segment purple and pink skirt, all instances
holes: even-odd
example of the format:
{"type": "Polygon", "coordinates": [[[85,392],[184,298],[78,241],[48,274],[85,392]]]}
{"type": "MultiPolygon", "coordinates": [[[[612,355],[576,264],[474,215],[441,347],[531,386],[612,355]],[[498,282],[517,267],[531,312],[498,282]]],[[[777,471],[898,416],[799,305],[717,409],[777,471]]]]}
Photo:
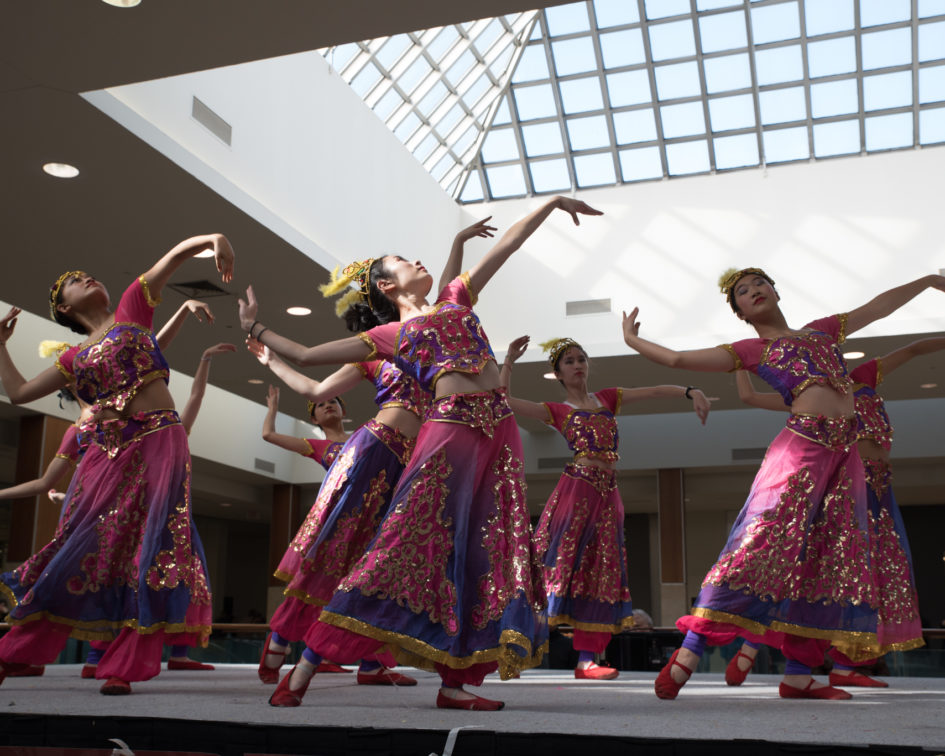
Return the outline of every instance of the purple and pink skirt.
{"type": "Polygon", "coordinates": [[[271,618],[270,627],[285,639],[300,641],[331,598],[341,581],[364,553],[387,512],[393,491],[412,452],[414,440],[375,420],[370,420],[352,434],[329,469],[310,512],[281,560],[275,575],[286,583],[285,598],[271,618]]]}
{"type": "Polygon", "coordinates": [[[420,432],[414,453],[398,484],[388,512],[374,541],[344,580],[304,640],[319,655],[343,663],[353,662],[388,644],[401,664],[437,670],[452,683],[480,684],[487,673],[498,668],[504,680],[538,664],[547,648],[547,628],[539,569],[532,550],[520,437],[503,389],[487,392],[449,395],[438,399],[420,432]]]}
{"type": "Polygon", "coordinates": [[[814,667],[822,662],[825,647],[831,643],[851,659],[865,659],[877,656],[877,592],[871,568],[866,489],[862,462],[856,449],[856,418],[791,415],[786,426],[769,447],[746,502],[717,561],[707,575],[690,614],[677,620],[677,628],[706,635],[711,646],[726,644],[737,636],[781,648],[788,656],[814,667]]]}
{"type": "Polygon", "coordinates": [[[584,465],[568,464],[544,509],[533,537],[535,552],[542,566],[543,583],[548,602],[547,612],[549,627],[565,624],[575,627],[574,648],[601,653],[612,635],[634,625],[628,580],[624,533],[624,508],[617,488],[615,471],[584,465]]]}
{"type": "MultiPolygon", "coordinates": [[[[202,546],[191,518],[190,459],[187,437],[175,410],[155,410],[123,418],[86,424],[80,431],[80,441],[87,449],[68,489],[60,522],[52,540],[15,570],[0,577],[0,590],[14,606],[7,619],[15,628],[0,640],[0,659],[11,662],[51,663],[66,637],[109,642],[121,635],[149,636],[173,644],[205,646],[211,630],[211,598],[202,546]],[[47,630],[26,641],[25,631],[33,626],[47,630]]],[[[131,675],[124,680],[148,679],[131,675]]],[[[160,664],[160,641],[156,661],[160,664]]]]}

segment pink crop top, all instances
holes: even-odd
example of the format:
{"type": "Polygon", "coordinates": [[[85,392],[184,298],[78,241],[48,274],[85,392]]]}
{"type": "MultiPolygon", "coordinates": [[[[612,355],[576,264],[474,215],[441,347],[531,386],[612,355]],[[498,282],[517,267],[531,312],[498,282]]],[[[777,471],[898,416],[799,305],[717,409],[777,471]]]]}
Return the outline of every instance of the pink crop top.
{"type": "Polygon", "coordinates": [[[75,425],[71,425],[64,434],[59,447],[54,457],[63,459],[75,465],[81,456],[82,452],[79,445],[77,436],[78,430],[75,425]]]}
{"type": "Polygon", "coordinates": [[[879,359],[873,359],[855,368],[850,374],[854,387],[855,410],[858,423],[858,439],[873,441],[887,451],[891,450],[893,431],[882,397],[876,392],[876,388],[882,381],[881,363],[879,359]]]}
{"type": "Polygon", "coordinates": [[[355,363],[365,379],[373,382],[376,389],[375,402],[381,410],[389,407],[402,408],[414,413],[421,419],[425,418],[431,404],[430,394],[422,389],[416,381],[391,362],[383,360],[355,363]]]}
{"type": "Polygon", "coordinates": [[[438,296],[432,312],[412,318],[404,322],[393,322],[378,326],[358,335],[373,349],[368,358],[378,356],[394,361],[399,368],[414,378],[424,390],[432,394],[439,376],[449,372],[480,374],[489,360],[495,362],[495,356],[478,318],[471,308],[475,303],[475,294],[471,291],[468,273],[464,273],[449,283],[438,296]]]}
{"type": "Polygon", "coordinates": [[[609,462],[616,462],[619,458],[618,452],[619,436],[615,415],[619,412],[622,398],[622,390],[618,388],[608,388],[593,394],[602,406],[596,409],[577,409],[568,404],[547,402],[543,403],[548,413],[547,423],[558,430],[562,434],[576,458],[587,457],[609,462]]]}
{"type": "Polygon", "coordinates": [[[325,470],[329,469],[343,447],[345,442],[331,441],[326,439],[312,438],[304,439],[310,448],[310,452],[302,455],[315,461],[322,465],[325,470]]]}
{"type": "Polygon", "coordinates": [[[93,343],[83,346],[74,346],[61,353],[56,362],[58,368],[74,386],[77,396],[97,412],[104,408],[122,412],[142,387],[159,378],[168,381],[169,369],[152,332],[153,309],[159,302],[151,299],[146,280],[139,276],[124,292],[115,311],[113,325],[93,343]]]}
{"type": "Polygon", "coordinates": [[[762,378],[782,396],[786,405],[790,406],[798,395],[810,385],[827,385],[845,396],[851,389],[851,383],[839,345],[845,340],[847,314],[839,314],[813,321],[804,326],[809,332],[773,339],[753,338],[719,346],[730,352],[735,362],[733,370],[746,369],[762,378]]]}

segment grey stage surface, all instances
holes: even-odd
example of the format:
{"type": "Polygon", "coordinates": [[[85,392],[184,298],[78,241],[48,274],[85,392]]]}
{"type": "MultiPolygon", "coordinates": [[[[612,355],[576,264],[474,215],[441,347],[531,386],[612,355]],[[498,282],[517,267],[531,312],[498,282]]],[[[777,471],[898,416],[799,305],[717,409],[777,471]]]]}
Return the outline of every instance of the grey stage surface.
{"type": "Polygon", "coordinates": [[[506,701],[506,709],[495,713],[440,710],[433,707],[439,678],[429,673],[403,669],[419,679],[417,687],[389,688],[357,685],[354,674],[323,674],[315,677],[301,707],[293,709],[272,708],[266,702],[274,687],[261,684],[251,665],[220,665],[212,672],[167,672],[148,682],[134,684],[132,696],[115,698],[98,695],[100,681],[79,679],[79,665],[52,665],[38,678],[7,678],[0,688],[0,714],[101,717],[106,715],[285,726],[449,730],[464,725],[502,732],[709,740],[757,739],[783,743],[920,746],[935,752],[945,751],[945,678],[886,678],[892,684],[886,689],[852,689],[854,699],[842,702],[783,700],[777,696],[778,677],[752,674],[741,688],[728,688],[719,674],[695,675],[675,701],[658,701],[653,692],[654,673],[624,672],[613,682],[576,681],[569,671],[533,670],[510,682],[488,679],[479,693],[506,701]]]}

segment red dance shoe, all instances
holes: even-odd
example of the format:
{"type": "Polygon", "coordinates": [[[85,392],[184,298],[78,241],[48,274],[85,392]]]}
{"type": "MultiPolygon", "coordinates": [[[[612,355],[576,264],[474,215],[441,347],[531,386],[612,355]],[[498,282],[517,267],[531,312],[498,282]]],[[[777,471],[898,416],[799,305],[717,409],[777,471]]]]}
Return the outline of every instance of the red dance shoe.
{"type": "Polygon", "coordinates": [[[728,686],[738,686],[743,683],[752,669],[756,659],[743,653],[739,650],[727,665],[725,672],[725,680],[728,686]],[[739,657],[750,660],[749,667],[743,670],[738,664],[739,657]]]}
{"type": "Polygon", "coordinates": [[[290,681],[295,670],[295,666],[293,669],[282,678],[269,700],[270,705],[276,707],[299,707],[314,674],[305,683],[299,690],[291,690],[290,685],[290,681]]]}
{"type": "Polygon", "coordinates": [[[484,698],[476,696],[469,699],[464,699],[452,698],[445,695],[441,688],[438,692],[436,703],[436,707],[446,709],[455,709],[479,711],[497,711],[504,708],[504,702],[484,698]]]}
{"type": "Polygon", "coordinates": [[[679,691],[688,680],[678,683],[672,678],[671,671],[674,665],[679,667],[691,676],[693,671],[681,663],[676,660],[680,649],[676,649],[667,664],[663,667],[655,681],[654,688],[658,698],[668,700],[672,700],[676,698],[679,691]]]}
{"type": "Polygon", "coordinates": [[[599,665],[593,662],[584,668],[575,668],[574,675],[575,679],[594,680],[611,680],[617,678],[619,674],[617,669],[599,665]]]}
{"type": "Polygon", "coordinates": [[[89,664],[84,664],[81,670],[80,677],[83,679],[94,679],[96,676],[97,666],[89,664]]]}
{"type": "Polygon", "coordinates": [[[343,667],[333,662],[327,661],[322,661],[316,669],[316,673],[350,673],[352,670],[343,667]]]}
{"type": "Polygon", "coordinates": [[[16,676],[17,673],[31,666],[23,663],[22,663],[16,663],[0,662],[0,685],[7,676],[16,676]]]}
{"type": "Polygon", "coordinates": [[[851,694],[837,688],[827,686],[814,689],[811,687],[814,682],[813,677],[803,690],[782,682],[779,686],[779,696],[783,698],[806,699],[837,700],[846,700],[852,698],[851,694]]]}
{"type": "Polygon", "coordinates": [[[167,663],[167,669],[170,670],[207,671],[211,671],[216,668],[212,665],[198,662],[190,659],[184,660],[179,660],[169,659],[167,663]]]}
{"type": "Polygon", "coordinates": [[[7,672],[7,677],[24,677],[43,676],[45,669],[45,665],[27,665],[22,669],[18,669],[7,672]]]}
{"type": "Polygon", "coordinates": [[[280,667],[273,668],[266,666],[265,661],[268,654],[282,657],[284,663],[284,658],[288,649],[285,651],[270,651],[271,631],[267,636],[264,645],[258,668],[258,676],[261,681],[266,684],[276,684],[279,680],[279,668],[283,665],[280,661],[280,667]]]}
{"type": "Polygon", "coordinates": [[[387,668],[382,668],[375,672],[364,672],[358,671],[357,682],[360,685],[412,686],[417,685],[417,680],[407,675],[395,672],[387,668]]]}
{"type": "Polygon", "coordinates": [[[110,677],[100,688],[100,694],[111,696],[128,695],[131,693],[131,687],[129,683],[117,677],[110,677]]]}
{"type": "Polygon", "coordinates": [[[829,684],[840,688],[849,687],[888,688],[888,683],[884,681],[873,678],[855,669],[850,675],[842,675],[832,672],[829,674],[829,684]]]}

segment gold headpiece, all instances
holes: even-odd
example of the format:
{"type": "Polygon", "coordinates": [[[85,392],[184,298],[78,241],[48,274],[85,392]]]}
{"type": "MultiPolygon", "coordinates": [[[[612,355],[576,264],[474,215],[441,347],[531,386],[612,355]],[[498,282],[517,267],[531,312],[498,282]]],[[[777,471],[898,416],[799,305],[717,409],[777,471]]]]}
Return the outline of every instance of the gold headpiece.
{"type": "Polygon", "coordinates": [[[751,267],[740,269],[730,268],[721,275],[718,282],[722,293],[732,300],[732,290],[736,283],[742,278],[749,275],[755,275],[763,277],[773,286],[775,285],[774,280],[760,268],[751,267]]]}
{"type": "Polygon", "coordinates": [[[338,266],[332,271],[330,283],[319,286],[320,293],[326,297],[335,295],[350,287],[353,283],[357,285],[357,289],[352,288],[336,302],[336,313],[340,318],[350,305],[360,300],[371,306],[369,289],[370,283],[369,278],[370,268],[377,258],[369,258],[363,261],[351,263],[343,268],[340,273],[338,266]]]}
{"type": "Polygon", "coordinates": [[[39,356],[46,359],[54,354],[60,354],[71,346],[66,342],[51,340],[44,340],[39,343],[38,350],[39,356]]]}
{"type": "Polygon", "coordinates": [[[582,351],[585,351],[581,345],[573,339],[567,338],[557,338],[538,344],[543,350],[549,352],[549,363],[553,368],[563,353],[568,349],[572,347],[576,347],[582,351]]]}
{"type": "Polygon", "coordinates": [[[50,315],[51,319],[55,320],[57,302],[61,289],[65,282],[74,277],[80,278],[88,275],[83,271],[77,270],[75,271],[68,271],[59,276],[59,277],[50,289],[50,315]]]}

